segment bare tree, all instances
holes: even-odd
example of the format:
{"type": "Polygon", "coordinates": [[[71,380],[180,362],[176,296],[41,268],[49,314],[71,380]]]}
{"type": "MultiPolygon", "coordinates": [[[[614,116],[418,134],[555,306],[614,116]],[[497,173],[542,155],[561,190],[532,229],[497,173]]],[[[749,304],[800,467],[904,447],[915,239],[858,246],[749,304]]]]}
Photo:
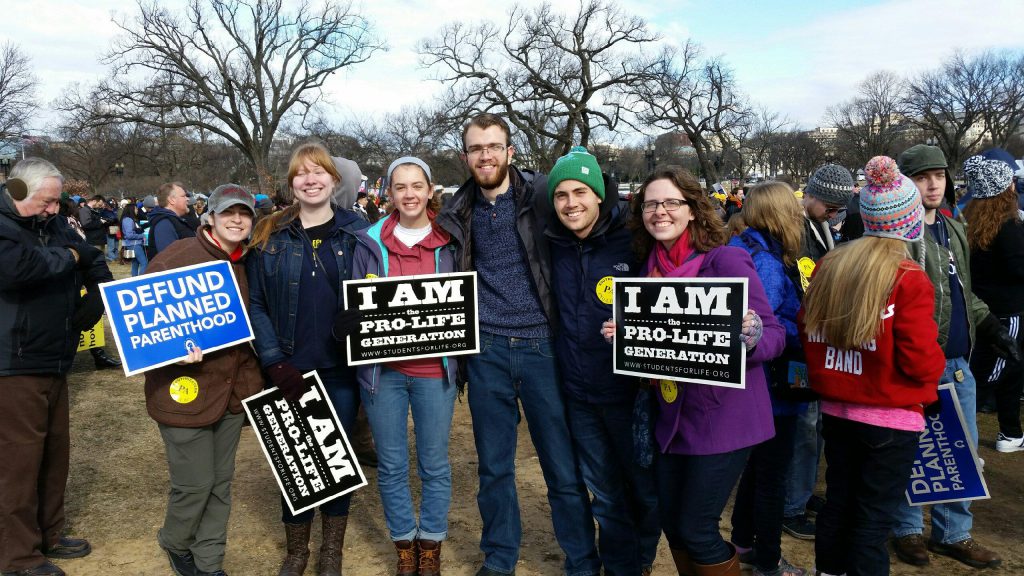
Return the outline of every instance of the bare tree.
{"type": "Polygon", "coordinates": [[[20,133],[37,108],[34,96],[37,80],[32,73],[31,61],[17,46],[10,42],[5,42],[0,47],[0,138],[20,133]]]}
{"type": "Polygon", "coordinates": [[[1024,120],[1024,54],[1002,53],[987,53],[977,57],[988,72],[988,99],[982,111],[984,124],[992,145],[1005,148],[1013,137],[1018,134],[1024,120]]]}
{"type": "Polygon", "coordinates": [[[836,130],[836,151],[840,163],[849,166],[863,166],[871,158],[878,155],[895,157],[906,145],[908,126],[905,106],[907,91],[905,80],[892,72],[880,71],[871,75],[861,82],[854,97],[847,101],[828,109],[827,115],[829,122],[836,130]]]}
{"type": "Polygon", "coordinates": [[[657,39],[641,18],[626,14],[609,0],[580,0],[578,10],[572,15],[556,13],[551,4],[545,3],[531,10],[514,6],[503,26],[487,22],[474,26],[459,22],[446,25],[438,37],[421,41],[419,49],[423,66],[437,70],[437,79],[449,86],[450,115],[459,127],[471,115],[481,112],[494,112],[502,115],[524,135],[523,157],[535,160],[539,168],[546,168],[575,144],[589,146],[592,131],[598,128],[615,130],[622,119],[623,110],[617,96],[620,92],[641,81],[644,76],[633,51],[636,47],[657,39]]]}
{"type": "Polygon", "coordinates": [[[985,58],[970,58],[958,52],[945,62],[939,69],[927,72],[909,82],[905,103],[910,121],[915,124],[942,149],[950,166],[958,168],[960,164],[984,139],[985,118],[984,111],[992,100],[991,91],[994,79],[990,62],[985,58]]]}
{"type": "Polygon", "coordinates": [[[769,153],[778,135],[782,133],[792,122],[788,117],[783,116],[776,112],[760,107],[753,112],[747,137],[741,139],[741,149],[749,157],[752,168],[769,171],[769,153]]]}
{"type": "Polygon", "coordinates": [[[645,64],[646,80],[630,86],[630,95],[634,109],[641,123],[667,129],[680,129],[686,134],[695,150],[700,169],[709,186],[720,178],[722,153],[735,145],[735,133],[750,122],[751,115],[738,90],[731,69],[719,58],[703,58],[699,44],[689,41],[681,47],[668,47],[645,64]]]}
{"type": "Polygon", "coordinates": [[[157,4],[140,2],[135,19],[115,21],[123,34],[113,44],[103,61],[112,67],[112,76],[100,85],[100,99],[106,106],[97,112],[96,122],[136,122],[162,129],[194,128],[224,140],[239,149],[256,170],[260,190],[272,190],[273,180],[267,163],[276,134],[286,120],[303,116],[322,96],[322,87],[328,76],[342,68],[362,62],[382,47],[366,19],[352,11],[350,5],[328,0],[322,4],[304,0],[290,13],[284,11],[281,0],[190,0],[183,15],[176,15],[157,4]],[[132,81],[140,72],[149,74],[144,80],[132,81]]]}

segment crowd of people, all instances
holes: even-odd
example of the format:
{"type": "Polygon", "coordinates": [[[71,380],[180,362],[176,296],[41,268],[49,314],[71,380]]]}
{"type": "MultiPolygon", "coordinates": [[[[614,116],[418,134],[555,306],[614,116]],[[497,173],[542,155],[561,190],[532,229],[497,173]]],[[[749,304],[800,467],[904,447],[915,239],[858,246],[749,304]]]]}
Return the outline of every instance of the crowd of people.
{"type": "MultiPolygon", "coordinates": [[[[923,144],[867,163],[861,187],[846,168],[828,163],[815,171],[801,191],[781,179],[762,182],[717,200],[687,170],[671,165],[654,169],[629,201],[619,201],[616,183],[584,147],[575,147],[544,174],[515,166],[510,126],[499,116],[481,113],[462,129],[463,154],[471,178],[441,207],[429,165],[413,155],[393,160],[381,184],[389,211],[358,189],[360,169],[317,143],[300,144],[291,154],[283,205],[232,184],[219,185],[208,197],[187,192],[182,182],[164,183],[153,196],[121,203],[61,196],[62,175],[50,161],[31,157],[16,164],[0,197],[1,345],[0,443],[8,460],[0,474],[0,568],[5,576],[64,574],[50,559],[80,558],[92,550],[87,540],[65,536],[64,497],[69,458],[67,377],[80,332],[96,323],[103,311],[96,285],[112,279],[107,262],[130,259],[132,276],[220,260],[231,263],[256,340],[208,353],[194,347],[184,361],[145,372],[145,404],[164,441],[170,484],[166,516],[155,537],[176,576],[223,575],[235,455],[245,418],[241,400],[271,385],[295,401],[309,389],[303,374],[316,369],[343,426],[353,431],[362,408],[373,436],[377,485],[399,576],[439,576],[452,496],[449,441],[456,398],[466,391],[477,456],[481,562],[476,576],[515,574],[522,534],[515,470],[518,423],[525,417],[544,477],[554,533],[568,576],[651,574],[662,533],[680,576],[888,575],[890,539],[900,561],[926,566],[931,551],[979,568],[999,566],[1000,556],[973,539],[969,501],[933,505],[930,536],[925,537],[921,508],[909,506],[904,495],[926,416],[936,410],[938,385],[952,383],[976,449],[976,398],[991,395],[999,415],[998,451],[1024,451],[1020,317],[1024,310],[1024,232],[1012,156],[998,149],[969,158],[962,168],[969,198],[956,198],[951,169],[940,149],[923,144]],[[737,337],[745,349],[745,386],[734,388],[673,379],[652,380],[614,373],[611,280],[629,278],[745,278],[748,302],[737,337]],[[342,344],[361,316],[343,306],[345,281],[462,271],[477,272],[480,351],[472,355],[349,365],[342,344]],[[797,567],[782,557],[782,534],[815,541],[815,568],[797,567]],[[419,506],[410,487],[409,442],[415,442],[419,506]],[[734,492],[730,538],[723,538],[718,522],[734,492]],[[183,380],[194,383],[199,402],[177,402],[183,380]],[[825,496],[813,496],[821,455],[825,458],[825,496]],[[856,350],[856,370],[833,359],[856,350]],[[805,365],[807,378],[793,379],[794,365],[805,365]]],[[[319,576],[341,576],[351,494],[319,505],[321,543],[314,568],[319,576]]],[[[285,553],[278,575],[298,576],[308,569],[315,509],[294,515],[282,498],[281,517],[285,553]]]]}

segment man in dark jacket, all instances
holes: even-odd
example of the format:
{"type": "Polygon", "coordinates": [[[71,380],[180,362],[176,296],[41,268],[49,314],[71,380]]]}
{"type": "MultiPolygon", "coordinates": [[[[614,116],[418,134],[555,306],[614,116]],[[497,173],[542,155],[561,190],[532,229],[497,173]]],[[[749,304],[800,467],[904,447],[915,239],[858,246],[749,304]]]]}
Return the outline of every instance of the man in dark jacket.
{"type": "Polygon", "coordinates": [[[545,176],[509,166],[513,152],[508,125],[498,116],[484,113],[473,118],[463,131],[464,157],[472,175],[447,204],[435,221],[449,232],[456,247],[456,267],[478,272],[481,352],[465,360],[469,383],[469,401],[478,456],[479,490],[477,498],[483,524],[480,548],[485,552],[484,564],[476,576],[513,575],[519,554],[521,527],[515,480],[516,434],[522,405],[548,488],[548,496],[556,538],[566,556],[564,569],[567,574],[599,574],[600,564],[594,542],[593,519],[572,446],[552,345],[555,316],[551,294],[550,255],[543,228],[550,212],[545,176]]]}
{"type": "MultiPolygon", "coordinates": [[[[854,184],[853,177],[847,169],[835,164],[827,164],[818,168],[809,179],[804,191],[803,203],[804,213],[804,231],[801,250],[797,262],[800,284],[797,288],[802,293],[807,287],[817,262],[835,247],[832,231],[828,222],[847,206],[853,194],[854,184]]],[[[808,517],[807,510],[816,511],[820,500],[813,496],[823,444],[820,433],[821,428],[819,402],[810,402],[806,410],[799,417],[794,435],[793,455],[786,481],[786,499],[783,524],[784,531],[795,538],[814,540],[816,529],[815,522],[808,517]]]]}
{"type": "MultiPolygon", "coordinates": [[[[1016,345],[982,300],[975,296],[971,288],[970,252],[964,227],[960,222],[946,217],[938,209],[945,202],[955,207],[953,183],[943,152],[938,147],[919,144],[904,151],[898,158],[900,172],[912,179],[918,187],[925,210],[926,231],[922,242],[913,243],[911,257],[921,263],[935,288],[935,318],[939,330],[938,341],[946,355],[946,371],[938,384],[953,383],[975,449],[978,441],[976,414],[976,382],[968,362],[978,332],[984,333],[991,342],[1010,342],[1002,348],[1008,353],[1016,345]]],[[[974,522],[969,500],[933,505],[931,534],[926,545],[923,535],[922,507],[911,507],[905,502],[901,504],[893,531],[895,552],[901,561],[922,567],[929,563],[928,550],[957,559],[975,568],[996,567],[1002,562],[999,555],[975,542],[969,534],[974,522]]]]}
{"type": "Polygon", "coordinates": [[[87,200],[84,206],[79,209],[79,220],[86,235],[86,240],[89,244],[98,248],[104,250],[107,242],[106,239],[108,226],[116,224],[116,217],[112,218],[108,218],[104,217],[103,212],[105,205],[105,201],[102,195],[97,194],[87,200]]]}
{"type": "Polygon", "coordinates": [[[612,346],[601,336],[600,327],[611,316],[613,278],[638,275],[640,265],[631,247],[632,233],[626,226],[630,215],[627,204],[617,202],[615,182],[603,174],[595,158],[578,146],[554,165],[547,179],[556,218],[550,218],[546,234],[550,238],[552,277],[559,321],[555,348],[566,398],[570,429],[585,483],[593,495],[592,510],[599,526],[599,553],[606,576],[648,574],[653,565],[660,534],[655,482],[649,460],[644,467],[638,464],[633,439],[633,413],[638,393],[638,379],[612,373],[612,346]]]}
{"type": "Polygon", "coordinates": [[[45,159],[31,158],[20,161],[11,172],[6,191],[0,192],[0,319],[0,439],[5,461],[0,468],[0,570],[6,575],[65,574],[46,558],[77,558],[91,552],[87,541],[61,536],[65,526],[64,497],[69,465],[69,414],[67,374],[71,366],[82,329],[94,325],[103,312],[97,283],[112,280],[101,251],[85,243],[57,213],[63,179],[59,171],[45,159]],[[79,296],[83,283],[89,292],[84,300],[79,296]]]}
{"type": "Polygon", "coordinates": [[[190,212],[188,195],[181,183],[177,182],[170,182],[161,185],[156,194],[157,206],[152,208],[148,213],[148,219],[150,226],[150,234],[147,249],[147,257],[151,260],[161,251],[177,240],[196,236],[196,228],[189,224],[185,217],[190,212]]]}

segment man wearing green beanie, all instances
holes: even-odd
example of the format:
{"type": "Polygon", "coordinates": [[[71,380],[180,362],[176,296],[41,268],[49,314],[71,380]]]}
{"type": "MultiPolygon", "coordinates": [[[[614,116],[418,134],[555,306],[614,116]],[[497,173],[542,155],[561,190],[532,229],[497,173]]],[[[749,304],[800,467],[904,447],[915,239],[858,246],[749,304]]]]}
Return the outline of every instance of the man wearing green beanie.
{"type": "Polygon", "coordinates": [[[569,426],[584,481],[593,495],[592,512],[600,528],[598,551],[606,576],[650,574],[660,534],[655,486],[651,467],[638,465],[632,434],[633,407],[639,392],[636,379],[612,373],[612,349],[599,333],[603,322],[611,316],[613,278],[635,276],[641,267],[631,249],[632,234],[626,226],[631,212],[614,196],[606,199],[606,190],[616,190],[611,178],[605,179],[594,156],[577,146],[556,162],[548,177],[548,189],[556,218],[550,218],[546,231],[551,251],[552,286],[559,313],[559,327],[555,339],[556,357],[560,367],[569,426]]]}

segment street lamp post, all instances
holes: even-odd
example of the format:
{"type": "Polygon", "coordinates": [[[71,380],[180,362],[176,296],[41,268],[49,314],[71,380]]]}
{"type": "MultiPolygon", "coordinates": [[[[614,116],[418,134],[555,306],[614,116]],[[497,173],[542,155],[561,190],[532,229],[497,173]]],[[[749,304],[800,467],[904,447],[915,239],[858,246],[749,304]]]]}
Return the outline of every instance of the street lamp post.
{"type": "Polygon", "coordinates": [[[115,168],[115,172],[118,177],[118,191],[120,199],[123,200],[124,196],[122,184],[124,172],[124,164],[120,162],[117,162],[114,167],[115,168]]]}
{"type": "Polygon", "coordinates": [[[4,181],[6,181],[9,175],[11,166],[11,159],[7,158],[0,158],[0,168],[2,170],[4,177],[4,181]]]}
{"type": "Polygon", "coordinates": [[[655,169],[655,147],[653,143],[650,143],[645,149],[645,157],[647,161],[648,173],[653,173],[655,169]]]}

